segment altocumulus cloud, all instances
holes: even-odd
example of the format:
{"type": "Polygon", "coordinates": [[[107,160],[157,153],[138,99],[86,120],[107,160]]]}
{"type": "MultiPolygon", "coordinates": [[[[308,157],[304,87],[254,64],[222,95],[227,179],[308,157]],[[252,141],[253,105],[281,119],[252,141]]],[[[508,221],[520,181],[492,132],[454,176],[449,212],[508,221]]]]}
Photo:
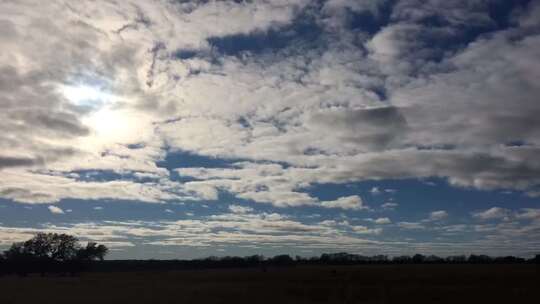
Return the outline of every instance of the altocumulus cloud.
{"type": "Polygon", "coordinates": [[[540,110],[534,96],[540,93],[537,82],[538,70],[537,2],[515,10],[509,28],[494,28],[487,1],[447,1],[447,10],[437,9],[437,0],[421,4],[399,0],[392,8],[389,21],[376,32],[354,28],[338,17],[354,13],[378,16],[384,1],[369,1],[362,5],[351,1],[330,1],[320,4],[300,0],[285,3],[281,1],[186,3],[132,1],[114,5],[107,2],[90,4],[55,1],[40,5],[41,12],[58,18],[46,19],[26,8],[32,1],[3,3],[1,78],[2,102],[0,165],[9,177],[0,190],[2,196],[21,202],[52,202],[64,198],[115,198],[148,201],[207,198],[208,189],[222,189],[243,198],[285,206],[318,203],[301,189],[312,183],[345,182],[376,178],[445,177],[454,185],[486,189],[505,188],[530,191],[540,184],[537,158],[540,129],[537,118],[540,110]],[[168,180],[169,172],[155,163],[164,157],[164,142],[171,151],[189,151],[198,155],[248,160],[226,174],[239,176],[239,183],[209,174],[195,187],[168,180]],[[279,46],[226,50],[217,41],[240,35],[249,39],[290,27],[294,37],[295,24],[308,13],[319,43],[304,43],[302,34],[279,46]],[[104,170],[151,174],[162,181],[151,185],[134,181],[123,181],[131,194],[109,193],[114,183],[91,184],[66,174],[79,170],[104,170]],[[100,101],[69,97],[76,92],[88,92],[87,85],[106,92],[100,101]],[[269,178],[261,174],[269,166],[258,161],[288,163],[269,174],[287,177],[287,181],[269,178]],[[72,192],[46,183],[55,178],[71,184],[72,192]],[[474,40],[464,32],[468,28],[492,33],[474,40]],[[251,191],[252,177],[267,191],[251,191]],[[426,24],[429,18],[440,18],[441,25],[426,24]],[[19,175],[24,174],[25,186],[16,181],[19,175]],[[134,143],[142,144],[136,151],[127,147],[134,143]],[[506,145],[522,141],[525,145],[506,145]],[[71,87],[68,95],[61,89],[71,87]],[[90,10],[94,15],[79,14],[90,10]],[[311,62],[300,67],[298,62],[311,62]]]}
{"type": "MultiPolygon", "coordinates": [[[[218,201],[222,192],[241,200],[283,208],[300,206],[355,212],[369,209],[360,195],[339,195],[324,200],[309,190],[316,185],[341,184],[370,180],[441,178],[452,186],[484,190],[507,189],[535,196],[540,188],[540,104],[536,101],[540,93],[540,3],[534,1],[509,7],[507,16],[495,16],[489,12],[501,1],[472,0],[324,1],[293,0],[231,1],[46,1],[25,0],[0,3],[0,145],[0,198],[22,203],[55,203],[66,199],[134,201],[156,203],[179,201],[218,201]],[[163,166],[169,155],[180,153],[227,161],[224,166],[186,165],[180,162],[163,166]],[[361,16],[369,16],[374,21],[364,25],[361,16]]],[[[368,235],[382,234],[382,229],[356,225],[347,231],[368,235]]],[[[401,220],[395,226],[407,230],[424,229],[427,224],[401,220]]],[[[250,207],[230,205],[231,214],[248,215],[255,211],[250,207]]],[[[474,218],[485,219],[498,217],[499,211],[476,212],[474,218]]],[[[394,193],[375,186],[371,193],[381,197],[394,193]]],[[[438,210],[429,216],[434,221],[446,218],[448,214],[438,210]]],[[[392,210],[398,204],[390,201],[381,207],[392,210]]],[[[392,224],[379,218],[380,224],[392,224]]]]}

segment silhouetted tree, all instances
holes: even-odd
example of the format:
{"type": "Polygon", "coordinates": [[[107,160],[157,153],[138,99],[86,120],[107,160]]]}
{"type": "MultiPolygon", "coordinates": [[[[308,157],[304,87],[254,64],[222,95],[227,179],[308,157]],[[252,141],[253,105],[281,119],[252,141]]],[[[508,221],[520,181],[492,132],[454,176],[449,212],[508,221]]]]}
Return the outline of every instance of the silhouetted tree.
{"type": "Polygon", "coordinates": [[[470,263],[474,263],[485,264],[493,262],[493,260],[490,256],[484,255],[477,255],[471,254],[468,259],[469,264],[470,263]]]}
{"type": "Polygon", "coordinates": [[[426,257],[424,255],[420,254],[415,254],[412,258],[412,262],[415,263],[424,263],[426,259],[426,257]]]}
{"type": "Polygon", "coordinates": [[[24,242],[14,243],[9,249],[4,252],[5,264],[8,264],[10,271],[25,275],[30,272],[39,272],[43,275],[48,272],[68,272],[73,274],[82,270],[87,263],[96,260],[103,260],[108,250],[106,246],[97,244],[92,242],[88,243],[86,247],[81,247],[76,237],[65,234],[49,233],[38,233],[32,238],[24,242]]]}
{"type": "Polygon", "coordinates": [[[252,255],[244,258],[248,264],[253,265],[259,265],[260,263],[264,262],[265,259],[264,256],[260,255],[252,255]]]}
{"type": "Polygon", "coordinates": [[[282,254],[284,255],[277,255],[270,259],[270,261],[272,264],[281,266],[292,265],[294,264],[294,262],[293,258],[286,254],[282,254]]]}
{"type": "Polygon", "coordinates": [[[398,264],[403,264],[410,263],[412,259],[411,258],[411,257],[407,255],[402,255],[404,256],[397,256],[392,259],[392,262],[398,264]]]}
{"type": "Polygon", "coordinates": [[[77,251],[76,255],[78,260],[87,261],[92,261],[96,260],[103,261],[105,256],[108,252],[108,248],[104,245],[97,245],[97,243],[93,242],[89,242],[85,248],[79,248],[77,251]]]}
{"type": "Polygon", "coordinates": [[[29,258],[41,260],[49,259],[57,261],[62,261],[73,260],[76,256],[79,247],[77,238],[66,234],[46,233],[39,233],[31,239],[21,243],[16,243],[12,244],[11,248],[4,253],[7,259],[25,259],[29,258]]]}
{"type": "Polygon", "coordinates": [[[448,263],[463,263],[467,262],[467,257],[464,255],[458,255],[456,256],[450,256],[446,257],[445,261],[448,263]]]}
{"type": "Polygon", "coordinates": [[[435,255],[430,255],[425,257],[425,262],[428,263],[444,263],[445,261],[444,259],[439,257],[435,255]]]}

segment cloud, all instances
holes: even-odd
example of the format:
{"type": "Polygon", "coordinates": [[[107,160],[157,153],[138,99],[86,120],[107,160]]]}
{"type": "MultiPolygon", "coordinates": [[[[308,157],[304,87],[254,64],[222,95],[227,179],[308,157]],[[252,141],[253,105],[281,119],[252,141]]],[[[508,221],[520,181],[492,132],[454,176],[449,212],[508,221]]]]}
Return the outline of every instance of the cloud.
{"type": "Polygon", "coordinates": [[[238,214],[244,214],[252,212],[254,209],[250,207],[243,206],[237,205],[229,205],[228,209],[233,213],[238,214]]]}
{"type": "Polygon", "coordinates": [[[87,182],[74,178],[44,173],[32,173],[17,171],[4,171],[3,174],[5,181],[0,187],[0,194],[4,197],[9,198],[17,202],[28,203],[47,203],[56,202],[64,198],[74,198],[90,200],[95,200],[107,198],[116,199],[122,199],[155,203],[159,203],[163,200],[169,200],[182,197],[189,200],[189,193],[179,185],[172,183],[156,187],[146,184],[127,181],[87,182]],[[180,192],[175,195],[174,192],[180,192]]]}
{"type": "Polygon", "coordinates": [[[540,219],[540,209],[536,208],[523,208],[517,213],[516,217],[519,219],[530,219],[535,220],[540,219]]]}
{"type": "Polygon", "coordinates": [[[391,107],[377,107],[371,108],[354,110],[348,109],[335,109],[320,111],[311,115],[307,122],[307,126],[311,128],[313,132],[337,136],[341,142],[347,143],[348,142],[355,143],[361,150],[363,146],[366,151],[371,151],[391,148],[394,142],[398,141],[402,133],[406,128],[406,121],[404,117],[397,108],[391,107]]]}
{"type": "Polygon", "coordinates": [[[61,209],[61,208],[54,206],[48,206],[49,211],[54,214],[65,214],[64,210],[61,209]]]}
{"type": "MultiPolygon", "coordinates": [[[[538,250],[538,239],[534,232],[538,230],[538,222],[528,221],[521,226],[516,223],[504,222],[496,225],[490,224],[475,227],[461,224],[434,227],[435,231],[445,235],[474,229],[479,237],[466,242],[426,241],[411,240],[401,241],[384,240],[385,231],[379,228],[357,225],[346,220],[303,221],[292,216],[279,213],[248,213],[242,214],[225,212],[217,214],[174,220],[141,221],[133,220],[123,221],[113,220],[93,222],[44,224],[38,224],[34,227],[13,227],[0,225],[0,245],[5,246],[11,243],[28,239],[38,232],[47,232],[68,233],[77,237],[84,241],[96,241],[119,250],[141,245],[173,246],[199,249],[232,246],[240,247],[247,244],[258,247],[259,251],[274,247],[286,247],[292,250],[342,251],[357,252],[359,247],[364,254],[408,254],[428,249],[435,254],[463,253],[472,250],[479,253],[508,254],[519,252],[528,257],[538,250]]],[[[398,222],[398,227],[415,230],[423,229],[428,233],[433,229],[416,222],[398,222]]],[[[128,256],[134,253],[124,252],[128,256]]]]}
{"type": "Polygon", "coordinates": [[[397,226],[403,229],[410,230],[422,230],[426,229],[426,227],[420,223],[414,222],[399,222],[398,221],[397,226]]]}
{"type": "Polygon", "coordinates": [[[370,191],[371,194],[373,195],[377,195],[381,193],[380,189],[377,187],[372,187],[370,191]]]}
{"type": "Polygon", "coordinates": [[[392,202],[387,202],[383,204],[380,206],[384,209],[390,210],[394,210],[398,205],[399,207],[399,204],[392,202]]]}
{"type": "Polygon", "coordinates": [[[487,26],[492,25],[493,21],[490,16],[488,8],[490,1],[474,0],[470,1],[464,0],[454,0],[450,1],[432,0],[425,1],[415,0],[403,0],[396,3],[393,9],[392,15],[392,19],[397,20],[404,20],[418,22],[424,22],[432,18],[438,18],[441,22],[446,23],[450,26],[466,26],[470,27],[479,26],[487,26]]]}
{"type": "Polygon", "coordinates": [[[234,1],[90,3],[54,1],[35,12],[17,2],[1,3],[0,108],[0,169],[3,175],[0,197],[23,203],[49,203],[67,199],[100,200],[129,200],[156,203],[175,200],[220,200],[220,190],[241,199],[283,207],[314,206],[359,210],[365,207],[359,197],[351,196],[323,202],[309,192],[311,186],[373,180],[438,177],[446,180],[453,186],[487,190],[506,189],[535,193],[540,183],[540,162],[537,157],[540,143],[538,66],[537,3],[510,12],[511,27],[501,27],[489,12],[490,1],[399,0],[389,7],[385,1],[328,1],[321,5],[308,0],[239,2],[234,1]],[[228,168],[192,167],[180,162],[163,167],[168,155],[181,152],[226,161],[228,168]],[[120,172],[122,177],[96,181],[86,181],[79,171],[120,172]],[[366,14],[375,21],[369,29],[354,24],[356,15],[366,14]],[[247,47],[226,51],[216,43],[243,41],[247,47]],[[274,46],[256,44],[261,39],[275,33],[275,39],[288,42],[274,46]],[[72,91],[88,92],[88,88],[99,91],[100,101],[91,96],[72,97],[72,91]],[[186,180],[175,181],[176,172],[186,180]]]}
{"type": "Polygon", "coordinates": [[[430,221],[438,221],[446,219],[448,216],[448,212],[444,210],[437,210],[439,211],[434,211],[430,213],[429,218],[430,221]]]}
{"type": "Polygon", "coordinates": [[[0,168],[14,167],[23,166],[30,166],[35,164],[39,162],[34,159],[28,158],[8,157],[0,157],[0,168]]]}
{"type": "Polygon", "coordinates": [[[390,219],[388,217],[384,217],[382,218],[378,218],[374,220],[374,223],[379,224],[388,224],[392,223],[390,219]]]}
{"type": "Polygon", "coordinates": [[[370,228],[363,226],[359,225],[357,226],[352,226],[352,230],[357,233],[360,234],[371,234],[378,235],[382,233],[384,229],[380,228],[370,228]]]}
{"type": "Polygon", "coordinates": [[[367,207],[363,205],[363,201],[362,200],[359,196],[355,195],[352,196],[344,197],[337,198],[339,199],[332,201],[325,201],[321,202],[321,206],[327,208],[339,208],[347,210],[355,210],[366,209],[367,207]]]}
{"type": "Polygon", "coordinates": [[[503,219],[510,215],[510,211],[507,209],[502,208],[498,207],[492,207],[492,208],[482,211],[480,211],[472,213],[472,217],[482,220],[503,219]]]}

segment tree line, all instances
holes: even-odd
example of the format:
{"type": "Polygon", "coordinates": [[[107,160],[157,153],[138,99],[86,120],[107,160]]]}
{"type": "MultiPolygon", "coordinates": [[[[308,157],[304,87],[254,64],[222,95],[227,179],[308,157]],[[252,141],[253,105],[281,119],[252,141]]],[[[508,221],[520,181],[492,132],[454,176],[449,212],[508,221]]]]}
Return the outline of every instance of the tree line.
{"type": "Polygon", "coordinates": [[[104,245],[99,245],[94,242],[88,242],[86,246],[82,246],[77,238],[73,236],[65,234],[49,233],[38,233],[32,238],[24,242],[13,243],[9,249],[0,254],[0,274],[6,274],[15,273],[24,276],[30,273],[39,273],[42,275],[54,273],[67,274],[75,274],[88,269],[92,262],[97,261],[103,261],[109,249],[104,245]]]}
{"type": "Polygon", "coordinates": [[[368,256],[343,252],[339,253],[324,253],[318,256],[308,258],[299,256],[294,257],[285,254],[267,257],[261,255],[212,257],[189,260],[104,260],[109,248],[90,241],[85,247],[80,244],[77,238],[66,234],[46,233],[39,233],[28,241],[13,244],[9,249],[0,254],[0,274],[17,274],[25,276],[30,273],[51,274],[75,274],[85,271],[122,271],[171,270],[217,268],[227,268],[260,267],[265,270],[271,266],[322,265],[354,265],[377,264],[540,264],[540,254],[528,259],[513,256],[493,257],[486,255],[458,255],[445,257],[417,254],[390,257],[386,255],[378,255],[368,256]]]}
{"type": "Polygon", "coordinates": [[[512,256],[492,257],[485,255],[456,255],[442,258],[434,255],[424,255],[420,254],[391,257],[384,255],[367,256],[347,253],[326,253],[313,257],[292,256],[285,254],[267,257],[261,255],[239,256],[212,256],[204,258],[188,260],[108,260],[94,264],[93,271],[117,271],[122,272],[151,270],[156,271],[164,271],[194,269],[235,268],[258,268],[265,271],[274,267],[349,265],[385,265],[408,264],[528,264],[540,264],[540,255],[530,259],[512,256]]]}

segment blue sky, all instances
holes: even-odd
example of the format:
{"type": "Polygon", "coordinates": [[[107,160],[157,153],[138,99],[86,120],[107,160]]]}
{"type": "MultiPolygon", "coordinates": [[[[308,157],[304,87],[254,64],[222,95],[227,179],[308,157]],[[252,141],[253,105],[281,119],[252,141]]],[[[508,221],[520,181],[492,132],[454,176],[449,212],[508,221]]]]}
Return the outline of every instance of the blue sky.
{"type": "Polygon", "coordinates": [[[338,251],[365,254],[481,254],[530,256],[540,252],[540,163],[537,157],[540,143],[540,84],[540,5],[534,1],[395,0],[259,1],[128,1],[117,4],[101,1],[75,3],[61,0],[38,4],[41,13],[26,9],[33,1],[0,4],[0,108],[0,248],[25,239],[40,231],[66,232],[86,241],[98,241],[112,248],[110,258],[189,258],[213,255],[286,254],[309,256],[338,251]]]}

